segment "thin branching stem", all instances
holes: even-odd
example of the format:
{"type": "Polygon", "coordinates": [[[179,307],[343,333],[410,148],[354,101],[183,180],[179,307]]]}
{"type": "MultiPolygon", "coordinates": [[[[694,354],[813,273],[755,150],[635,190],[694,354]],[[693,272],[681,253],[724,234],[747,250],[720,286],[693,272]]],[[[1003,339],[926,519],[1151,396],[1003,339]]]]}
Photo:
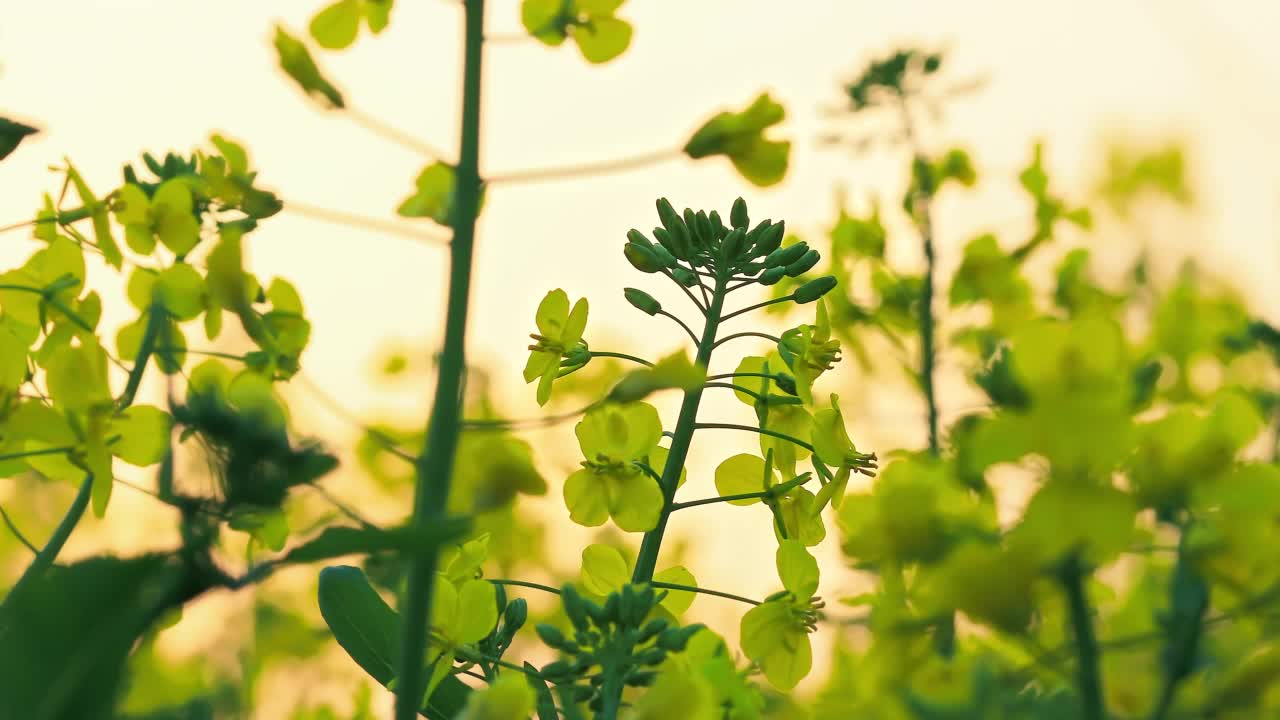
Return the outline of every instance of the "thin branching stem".
{"type": "Polygon", "coordinates": [[[715,346],[718,347],[722,344],[734,339],[749,337],[755,337],[770,340],[776,344],[782,342],[779,337],[766,333],[754,331],[747,331],[730,334],[716,341],[715,346]]]}
{"type": "Polygon", "coordinates": [[[619,159],[565,166],[519,170],[493,174],[487,180],[489,185],[504,185],[576,179],[618,173],[652,166],[679,158],[683,153],[680,149],[669,148],[619,159]]]}
{"type": "Polygon", "coordinates": [[[349,119],[373,134],[427,158],[451,164],[446,159],[446,154],[440,149],[406,132],[395,127],[376,117],[348,105],[342,109],[342,113],[349,119]]]}
{"type": "Polygon", "coordinates": [[[294,200],[287,200],[282,208],[287,212],[320,221],[399,236],[435,247],[447,245],[449,241],[447,234],[425,230],[402,223],[299,202],[294,200]]]}
{"type": "Polygon", "coordinates": [[[769,490],[760,491],[707,498],[679,503],[675,503],[672,507],[673,511],[706,505],[740,500],[757,499],[763,499],[771,494],[769,490]]]}
{"type": "Polygon", "coordinates": [[[619,352],[603,351],[590,351],[591,357],[609,357],[627,360],[633,362],[649,367],[654,367],[654,363],[635,356],[619,352]]]}
{"type": "Polygon", "coordinates": [[[752,605],[760,605],[760,601],[753,600],[745,597],[721,591],[705,588],[650,580],[649,584],[656,588],[691,592],[725,598],[752,605]]]}
{"type": "Polygon", "coordinates": [[[707,306],[702,303],[691,291],[676,279],[670,270],[662,269],[661,272],[680,288],[689,299],[706,318],[708,311],[707,306]]]}
{"type": "Polygon", "coordinates": [[[35,555],[39,555],[39,549],[30,541],[25,536],[18,528],[4,508],[0,505],[0,516],[10,532],[14,535],[16,539],[35,555]]]}
{"type": "Polygon", "coordinates": [[[659,310],[658,314],[669,318],[677,323],[682,328],[695,344],[699,342],[699,338],[696,334],[685,322],[675,315],[663,310],[659,310]]]}
{"type": "Polygon", "coordinates": [[[726,321],[730,319],[749,312],[782,302],[786,302],[794,300],[794,295],[788,295],[780,298],[776,298],[758,303],[741,309],[723,316],[720,321],[726,321]]]}
{"type": "Polygon", "coordinates": [[[758,400],[765,398],[765,395],[742,386],[730,383],[712,382],[707,382],[703,384],[705,388],[713,388],[730,389],[747,394],[758,400]]]}

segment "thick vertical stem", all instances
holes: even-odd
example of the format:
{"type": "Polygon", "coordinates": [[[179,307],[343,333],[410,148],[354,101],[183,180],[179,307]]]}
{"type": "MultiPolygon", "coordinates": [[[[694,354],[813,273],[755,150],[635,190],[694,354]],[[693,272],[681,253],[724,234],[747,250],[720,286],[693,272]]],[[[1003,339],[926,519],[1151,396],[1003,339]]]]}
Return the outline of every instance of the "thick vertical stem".
{"type": "MultiPolygon", "coordinates": [[[[480,187],[478,171],[484,0],[466,0],[463,95],[460,150],[451,220],[453,232],[444,343],[424,451],[417,461],[413,524],[422,529],[445,515],[459,430],[465,340],[476,219],[480,187]]],[[[439,555],[434,549],[410,558],[408,583],[401,606],[401,649],[397,677],[396,720],[413,720],[423,700],[423,667],[433,586],[439,555]]]]}
{"type": "MultiPolygon", "coordinates": [[[[676,487],[680,473],[683,469],[697,420],[697,414],[703,390],[700,386],[685,393],[667,460],[663,470],[661,484],[665,499],[663,509],[656,527],[644,535],[632,579],[633,583],[648,582],[652,577],[668,519],[673,509],[676,487]]],[[[727,278],[718,276],[706,317],[702,336],[698,346],[696,361],[704,367],[708,366],[714,347],[724,301],[727,278]]]]}
{"type": "Polygon", "coordinates": [[[1081,698],[1083,720],[1104,720],[1105,716],[1099,660],[1099,649],[1093,626],[1093,621],[1085,588],[1085,573],[1078,558],[1071,558],[1061,571],[1060,578],[1067,597],[1070,625],[1076,641],[1077,657],[1077,683],[1081,698]]]}

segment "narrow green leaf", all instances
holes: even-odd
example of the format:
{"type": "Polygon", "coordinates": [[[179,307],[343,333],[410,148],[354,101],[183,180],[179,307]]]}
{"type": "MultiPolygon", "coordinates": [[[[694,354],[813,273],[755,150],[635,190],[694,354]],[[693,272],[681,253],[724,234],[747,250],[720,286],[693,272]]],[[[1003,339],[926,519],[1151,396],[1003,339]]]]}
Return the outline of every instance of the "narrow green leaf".
{"type": "Polygon", "coordinates": [[[36,128],[0,116],[0,161],[12,153],[25,138],[38,132],[36,128]]]}

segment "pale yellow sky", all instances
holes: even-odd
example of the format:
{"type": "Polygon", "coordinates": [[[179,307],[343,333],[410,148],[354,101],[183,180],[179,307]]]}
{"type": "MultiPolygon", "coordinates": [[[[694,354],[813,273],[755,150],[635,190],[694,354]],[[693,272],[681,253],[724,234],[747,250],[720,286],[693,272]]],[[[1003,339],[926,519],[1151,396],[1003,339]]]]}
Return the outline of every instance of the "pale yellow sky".
{"type": "MultiPolygon", "coordinates": [[[[506,407],[526,416],[536,408],[518,376],[536,302],[552,287],[591,299],[588,338],[625,338],[625,349],[655,356],[679,342],[678,332],[627,307],[618,287],[635,283],[677,308],[680,296],[633,273],[619,252],[626,229],[653,227],[653,199],[664,194],[679,206],[727,208],[734,196],[745,195],[756,217],[773,216],[811,234],[830,225],[835,184],[896,197],[901,161],[887,156],[857,157],[818,148],[816,137],[830,127],[819,108],[839,100],[839,81],[869,58],[905,42],[951,48],[952,78],[985,77],[983,88],[955,102],[931,145],[963,144],[991,177],[979,191],[944,198],[937,213],[944,267],[955,263],[961,243],[982,229],[1022,232],[1027,208],[1013,181],[1035,138],[1049,139],[1046,162],[1058,186],[1078,193],[1097,170],[1099,136],[1117,128],[1140,138],[1176,135],[1189,140],[1202,208],[1197,217],[1151,218],[1165,267],[1191,250],[1256,296],[1265,315],[1280,302],[1280,243],[1279,46],[1280,5],[1269,1],[1089,0],[1076,3],[828,0],[630,0],[621,14],[636,25],[635,41],[621,60],[588,67],[572,48],[549,49],[532,42],[492,45],[487,54],[482,166],[488,173],[615,158],[679,145],[700,122],[719,109],[741,107],[766,88],[789,109],[782,132],[794,140],[791,170],[783,185],[763,191],[744,185],[725,161],[679,162],[597,179],[492,188],[480,226],[472,316],[471,357],[491,364],[506,407]]],[[[69,155],[96,189],[118,184],[121,164],[145,151],[188,150],[217,130],[245,143],[265,185],[298,202],[389,218],[426,161],[305,100],[277,70],[268,35],[275,19],[300,33],[321,0],[0,1],[0,112],[40,124],[45,132],[0,165],[0,225],[32,216],[42,191],[58,189],[45,167],[69,155]]],[[[250,264],[260,276],[282,275],[297,284],[315,325],[305,373],[360,413],[393,406],[425,409],[426,396],[399,399],[367,390],[373,348],[389,337],[435,343],[442,317],[443,250],[284,213],[266,222],[250,241],[250,264]]],[[[456,143],[460,15],[452,2],[400,0],[389,31],[343,52],[317,56],[353,106],[451,152],[456,143]]],[[[770,575],[743,577],[729,558],[772,554],[771,537],[744,532],[727,507],[699,546],[693,570],[704,583],[764,595],[777,583],[770,575]]],[[[703,473],[744,442],[718,435],[701,441],[691,469],[703,473]]],[[[519,31],[517,0],[490,0],[489,28],[499,34],[519,31]]],[[[19,232],[0,236],[0,268],[18,264],[34,247],[19,232]]],[[[917,427],[909,405],[877,421],[874,433],[891,437],[894,422],[917,427]]],[[[124,305],[108,309],[107,324],[130,319],[124,305]]],[[[710,405],[707,414],[734,408],[728,401],[710,405]]]]}

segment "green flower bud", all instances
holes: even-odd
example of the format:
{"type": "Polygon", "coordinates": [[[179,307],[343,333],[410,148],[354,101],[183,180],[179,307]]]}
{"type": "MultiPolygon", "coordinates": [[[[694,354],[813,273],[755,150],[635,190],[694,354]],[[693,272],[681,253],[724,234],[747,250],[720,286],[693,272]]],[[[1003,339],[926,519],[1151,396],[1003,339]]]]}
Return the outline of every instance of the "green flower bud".
{"type": "Polygon", "coordinates": [[[639,642],[644,642],[651,638],[656,636],[668,628],[669,624],[665,618],[659,617],[655,617],[646,623],[640,631],[639,642]]]}
{"type": "Polygon", "coordinates": [[[835,277],[830,275],[817,278],[807,282],[799,287],[794,294],[794,299],[797,304],[806,304],[817,300],[822,297],[835,287],[838,282],[835,277]]]}
{"type": "MultiPolygon", "coordinates": [[[[618,593],[612,593],[607,599],[604,606],[602,615],[605,623],[611,622],[615,623],[619,622],[620,616],[620,601],[618,593]]],[[[604,623],[600,623],[602,628],[604,623]]]]}
{"type": "Polygon", "coordinates": [[[670,202],[665,198],[660,198],[656,204],[659,217],[662,224],[675,240],[685,247],[690,247],[690,228],[676,212],[670,202]]]}
{"type": "Polygon", "coordinates": [[[775,377],[775,381],[779,389],[793,396],[797,396],[797,389],[795,380],[792,376],[784,374],[779,374],[775,377]]]}
{"type": "Polygon", "coordinates": [[[650,295],[638,289],[632,288],[624,288],[624,295],[627,301],[634,307],[651,316],[654,316],[662,310],[660,303],[650,295]]]}
{"type": "Polygon", "coordinates": [[[646,273],[654,273],[662,270],[665,266],[662,260],[649,248],[629,241],[624,247],[624,255],[630,264],[639,271],[646,273]]]}
{"type": "Polygon", "coordinates": [[[724,225],[722,220],[717,211],[713,210],[709,215],[709,219],[714,239],[719,240],[723,239],[727,234],[728,230],[724,225]]]}
{"type": "Polygon", "coordinates": [[[562,659],[554,661],[546,665],[542,668],[540,673],[543,677],[553,681],[560,679],[567,679],[571,674],[571,669],[568,662],[562,659]]]}
{"type": "Polygon", "coordinates": [[[731,209],[730,220],[733,227],[737,229],[747,229],[750,227],[749,222],[749,218],[746,204],[743,198],[739,197],[734,202],[731,209]]]}
{"type": "Polygon", "coordinates": [[[765,256],[777,250],[780,246],[785,234],[785,222],[767,224],[762,230],[757,226],[760,233],[753,247],[754,256],[765,256]]]}
{"type": "Polygon", "coordinates": [[[800,259],[809,249],[805,242],[801,241],[784,248],[779,248],[771,252],[765,259],[765,268],[784,267],[800,259]]]}
{"type": "Polygon", "coordinates": [[[637,671],[629,675],[626,680],[626,685],[637,687],[647,687],[653,684],[656,680],[658,673],[651,671],[637,671]]]}
{"type": "Polygon", "coordinates": [[[668,251],[672,256],[681,259],[688,259],[692,254],[691,249],[688,244],[679,240],[673,235],[663,228],[654,227],[654,236],[657,240],[659,245],[668,251]]]}
{"type": "Polygon", "coordinates": [[[757,280],[760,284],[768,286],[774,285],[786,275],[785,267],[773,267],[764,271],[757,280]]]}
{"type": "Polygon", "coordinates": [[[716,238],[710,219],[705,211],[698,211],[694,216],[696,229],[695,236],[703,246],[709,246],[716,238]]]}
{"type": "Polygon", "coordinates": [[[522,598],[518,598],[507,605],[504,611],[503,625],[506,632],[513,635],[517,631],[524,625],[527,620],[528,614],[527,602],[522,598]]]}
{"type": "Polygon", "coordinates": [[[542,641],[549,647],[556,649],[562,649],[568,644],[568,640],[558,628],[550,624],[540,623],[535,628],[537,634],[542,641]]]}
{"type": "Polygon", "coordinates": [[[678,261],[676,257],[669,252],[666,248],[661,245],[653,245],[650,249],[659,260],[665,268],[672,268],[676,266],[678,261]]]}
{"type": "Polygon", "coordinates": [[[694,272],[682,267],[678,267],[671,270],[672,275],[678,283],[685,287],[692,287],[698,284],[698,277],[694,272]]]}
{"type": "Polygon", "coordinates": [[[791,277],[798,277],[813,267],[818,261],[820,256],[816,250],[811,249],[806,252],[798,259],[786,266],[786,274],[791,277]]]}
{"type": "Polygon", "coordinates": [[[635,656],[636,663],[640,665],[656,665],[662,662],[665,658],[667,653],[662,647],[653,647],[642,651],[635,656]]]}
{"type": "Polygon", "coordinates": [[[739,228],[730,232],[724,239],[721,246],[723,254],[726,259],[731,261],[740,256],[745,242],[745,232],[739,228]]]}
{"type": "Polygon", "coordinates": [[[562,588],[561,599],[567,617],[578,631],[583,632],[588,629],[587,602],[572,585],[566,585],[562,588]]]}
{"type": "Polygon", "coordinates": [[[626,236],[629,242],[639,245],[646,248],[651,248],[653,244],[643,233],[634,228],[627,231],[626,236]]]}

